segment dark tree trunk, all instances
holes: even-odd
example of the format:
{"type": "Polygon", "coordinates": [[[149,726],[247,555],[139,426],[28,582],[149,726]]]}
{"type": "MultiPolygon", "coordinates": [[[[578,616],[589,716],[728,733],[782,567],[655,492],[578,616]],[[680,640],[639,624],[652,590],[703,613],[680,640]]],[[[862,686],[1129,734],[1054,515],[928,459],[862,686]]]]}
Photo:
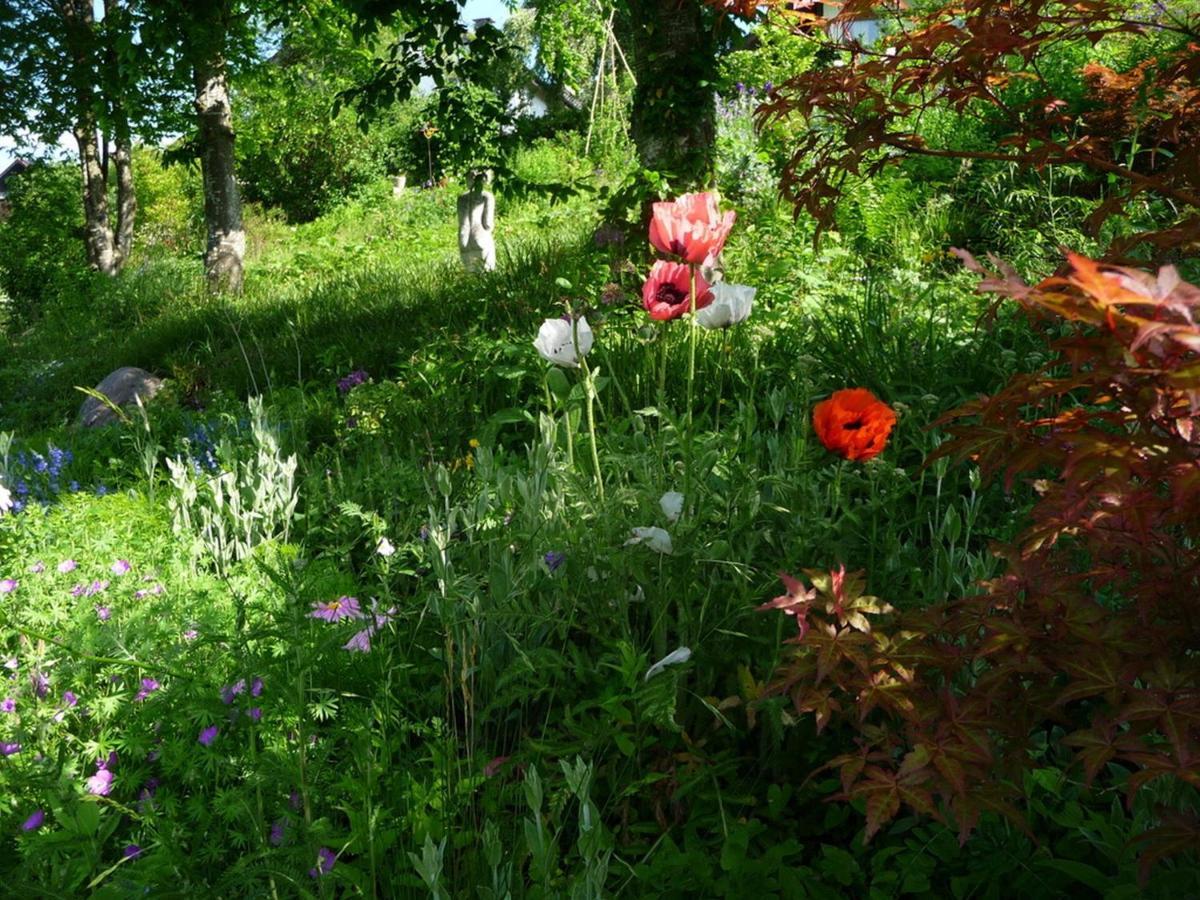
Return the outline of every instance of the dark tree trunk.
{"type": "Polygon", "coordinates": [[[699,0],[629,0],[634,36],[632,61],[637,79],[630,125],[642,167],[666,174],[678,191],[709,186],[714,170],[715,110],[713,81],[716,70],[716,39],[699,0]]]}
{"type": "Polygon", "coordinates": [[[208,285],[214,291],[241,292],[243,281],[243,261],[245,244],[239,188],[235,178],[234,135],[228,81],[224,57],[215,54],[195,66],[194,75],[205,214],[208,234],[205,268],[208,285]]]}
{"type": "MultiPolygon", "coordinates": [[[[105,49],[105,63],[109,70],[110,94],[109,98],[115,143],[112,160],[114,164],[117,196],[116,222],[114,232],[114,243],[117,268],[122,267],[130,256],[137,205],[133,179],[132,160],[132,141],[124,90],[125,82],[120,76],[120,67],[111,37],[105,49]]],[[[103,0],[107,28],[125,26],[119,0],[103,0]]],[[[105,165],[105,177],[107,182],[109,167],[105,165]]]]}
{"type": "Polygon", "coordinates": [[[106,180],[98,145],[92,58],[92,39],[94,35],[94,18],[91,0],[62,0],[59,9],[64,21],[66,42],[71,55],[74,114],[73,130],[79,149],[83,188],[83,202],[85,217],[84,237],[89,265],[103,273],[113,275],[120,269],[109,220],[106,180]]]}

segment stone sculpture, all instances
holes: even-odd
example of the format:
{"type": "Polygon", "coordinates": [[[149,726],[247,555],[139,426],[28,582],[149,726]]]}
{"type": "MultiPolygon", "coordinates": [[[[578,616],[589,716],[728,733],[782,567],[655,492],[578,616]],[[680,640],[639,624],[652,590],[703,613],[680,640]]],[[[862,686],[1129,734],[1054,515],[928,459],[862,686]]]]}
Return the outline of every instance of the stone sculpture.
{"type": "Polygon", "coordinates": [[[491,271],[495,269],[495,244],[493,233],[495,214],[495,197],[487,188],[488,172],[475,172],[471,174],[470,190],[460,195],[457,201],[460,259],[468,272],[491,271]]]}

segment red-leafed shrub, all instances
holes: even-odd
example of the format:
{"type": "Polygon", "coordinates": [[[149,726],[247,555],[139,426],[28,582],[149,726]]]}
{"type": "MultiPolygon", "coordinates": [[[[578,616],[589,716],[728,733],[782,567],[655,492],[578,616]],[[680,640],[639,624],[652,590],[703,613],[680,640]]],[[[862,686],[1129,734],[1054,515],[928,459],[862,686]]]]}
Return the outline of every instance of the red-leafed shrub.
{"type": "MultiPolygon", "coordinates": [[[[1030,524],[1013,544],[995,549],[1007,562],[1005,574],[984,585],[984,593],[927,609],[891,613],[873,598],[862,599],[861,582],[839,576],[812,577],[813,589],[789,579],[788,594],[767,605],[793,613],[804,627],[772,687],[823,728],[833,721],[855,730],[858,749],[828,763],[841,774],[844,798],[866,801],[868,839],[903,807],[955,822],[964,840],[987,809],[1021,820],[1017,803],[1036,748],[1050,741],[1080,766],[1088,782],[1124,771],[1128,800],[1156,778],[1200,788],[1200,290],[1166,267],[1154,275],[1071,256],[1070,274],[1029,287],[1009,268],[990,274],[963,252],[968,267],[986,276],[980,288],[1013,298],[1032,314],[1056,320],[1053,362],[1040,372],[1016,376],[1001,392],[958,408],[940,422],[953,436],[938,452],[975,461],[987,476],[1031,480],[1038,494],[1030,524]]],[[[1171,853],[1200,846],[1200,821],[1184,805],[1162,814],[1162,826],[1144,835],[1143,866],[1171,853]]]]}

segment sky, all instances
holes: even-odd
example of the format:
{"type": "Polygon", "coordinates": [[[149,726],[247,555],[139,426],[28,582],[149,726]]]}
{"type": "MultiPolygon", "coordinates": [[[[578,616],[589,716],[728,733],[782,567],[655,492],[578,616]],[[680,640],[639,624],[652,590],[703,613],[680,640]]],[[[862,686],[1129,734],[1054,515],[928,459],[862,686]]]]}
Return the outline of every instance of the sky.
{"type": "MultiPolygon", "coordinates": [[[[462,19],[467,23],[479,18],[492,18],[496,25],[500,25],[507,19],[509,12],[503,0],[466,0],[463,8],[462,19]]],[[[17,155],[14,138],[7,135],[0,135],[0,171],[7,167],[17,155]]],[[[65,153],[72,154],[76,152],[76,146],[73,138],[68,132],[60,137],[57,151],[60,156],[65,153]]],[[[33,149],[33,155],[39,155],[48,149],[43,145],[39,145],[33,149]]]]}

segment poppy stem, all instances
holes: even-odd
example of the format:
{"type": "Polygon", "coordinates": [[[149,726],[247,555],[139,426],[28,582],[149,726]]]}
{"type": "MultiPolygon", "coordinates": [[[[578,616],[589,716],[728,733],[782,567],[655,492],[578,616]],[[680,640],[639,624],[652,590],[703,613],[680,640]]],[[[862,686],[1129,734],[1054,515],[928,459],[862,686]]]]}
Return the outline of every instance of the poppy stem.
{"type": "Polygon", "coordinates": [[[686,414],[684,456],[684,490],[685,504],[692,504],[691,485],[691,474],[693,459],[693,390],[695,370],[695,361],[697,340],[696,335],[697,324],[696,319],[696,284],[697,266],[689,262],[689,361],[686,396],[686,414]]]}
{"type": "Polygon", "coordinates": [[[579,357],[584,376],[584,383],[586,399],[586,409],[594,474],[600,500],[604,502],[604,487],[598,452],[594,412],[594,401],[596,395],[594,377],[592,371],[583,357],[579,357]]]}

